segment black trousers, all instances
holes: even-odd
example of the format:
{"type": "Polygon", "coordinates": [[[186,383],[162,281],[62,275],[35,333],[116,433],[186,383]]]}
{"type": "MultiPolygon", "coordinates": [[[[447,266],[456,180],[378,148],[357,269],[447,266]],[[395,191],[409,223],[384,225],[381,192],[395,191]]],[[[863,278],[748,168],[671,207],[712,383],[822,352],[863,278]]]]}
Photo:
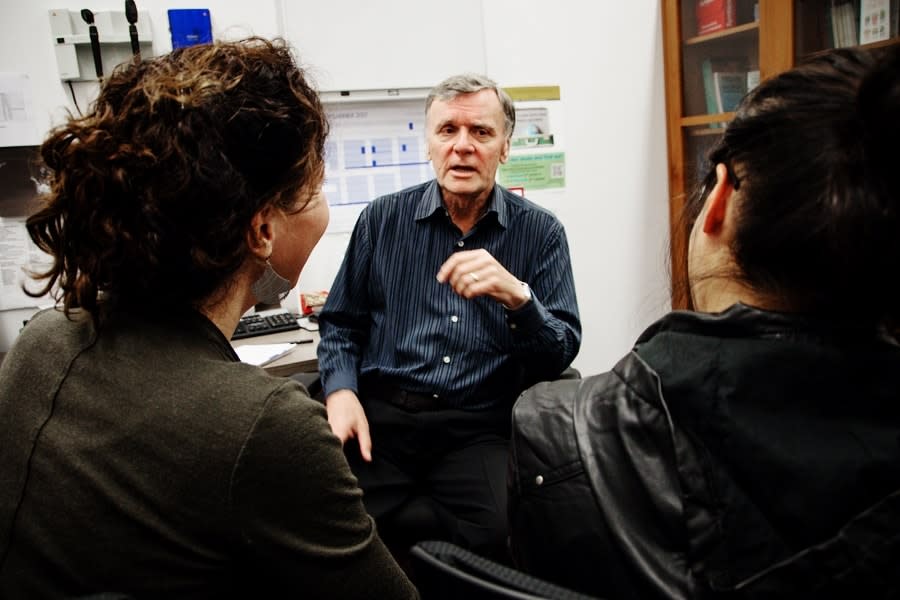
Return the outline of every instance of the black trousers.
{"type": "Polygon", "coordinates": [[[403,553],[414,543],[426,539],[440,539],[450,541],[492,559],[508,562],[507,539],[507,499],[506,478],[509,442],[510,408],[472,411],[450,409],[418,410],[398,406],[383,396],[378,398],[363,399],[372,439],[372,463],[363,462],[355,439],[344,444],[347,459],[363,490],[366,509],[375,519],[381,536],[392,551],[403,553]]]}

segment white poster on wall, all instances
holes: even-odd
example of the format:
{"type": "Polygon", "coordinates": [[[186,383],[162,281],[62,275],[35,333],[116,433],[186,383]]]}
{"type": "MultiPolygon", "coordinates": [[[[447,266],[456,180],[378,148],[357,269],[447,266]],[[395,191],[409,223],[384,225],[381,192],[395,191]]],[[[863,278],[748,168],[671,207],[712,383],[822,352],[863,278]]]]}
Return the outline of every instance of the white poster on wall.
{"type": "Polygon", "coordinates": [[[34,298],[25,294],[22,287],[24,282],[31,289],[35,289],[38,285],[29,278],[28,271],[37,272],[45,271],[52,263],[51,258],[36,247],[28,235],[24,218],[0,218],[0,310],[35,307],[42,303],[46,303],[46,299],[34,298]]]}
{"type": "Polygon", "coordinates": [[[323,186],[331,211],[329,233],[351,231],[361,210],[373,199],[431,179],[433,171],[426,157],[424,103],[421,99],[332,104],[326,106],[331,127],[330,134],[326,144],[326,178],[323,186]]]}
{"type": "MultiPolygon", "coordinates": [[[[326,146],[326,177],[323,187],[331,212],[328,233],[350,233],[364,207],[375,198],[433,179],[434,173],[427,155],[424,100],[425,90],[420,98],[379,99],[367,101],[325,102],[331,127],[326,146]]],[[[557,86],[545,88],[516,88],[520,91],[550,90],[550,99],[516,100],[517,124],[512,136],[509,161],[498,170],[498,182],[552,210],[565,196],[565,160],[562,110],[557,86]]]]}
{"type": "Polygon", "coordinates": [[[512,135],[509,160],[498,168],[498,180],[502,185],[555,212],[566,199],[566,142],[563,105],[559,97],[560,91],[557,86],[541,86],[532,88],[508,88],[515,101],[516,113],[516,126],[512,135]],[[526,99],[516,98],[517,94],[525,94],[526,99]]]}
{"type": "Polygon", "coordinates": [[[0,146],[8,147],[15,146],[31,146],[39,143],[38,132],[34,117],[34,108],[30,80],[26,74],[18,73],[0,72],[0,146]]]}

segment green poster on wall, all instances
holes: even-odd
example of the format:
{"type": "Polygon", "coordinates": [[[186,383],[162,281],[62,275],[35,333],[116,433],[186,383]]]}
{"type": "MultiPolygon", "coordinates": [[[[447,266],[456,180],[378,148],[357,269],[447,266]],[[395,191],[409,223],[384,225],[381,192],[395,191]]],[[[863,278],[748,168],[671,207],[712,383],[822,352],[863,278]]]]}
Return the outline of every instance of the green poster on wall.
{"type": "Polygon", "coordinates": [[[560,152],[552,153],[511,156],[506,164],[500,165],[499,174],[499,182],[505,187],[524,187],[526,195],[530,190],[557,188],[565,188],[565,152],[560,152]]]}

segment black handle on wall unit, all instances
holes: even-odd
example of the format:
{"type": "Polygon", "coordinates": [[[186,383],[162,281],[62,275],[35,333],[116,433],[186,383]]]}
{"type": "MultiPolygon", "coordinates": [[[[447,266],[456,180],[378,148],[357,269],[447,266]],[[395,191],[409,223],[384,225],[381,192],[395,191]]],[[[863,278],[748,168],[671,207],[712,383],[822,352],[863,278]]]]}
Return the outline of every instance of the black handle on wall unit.
{"type": "Polygon", "coordinates": [[[91,10],[85,8],[81,10],[81,17],[89,26],[89,34],[96,74],[98,79],[103,77],[102,59],[101,55],[98,30],[94,22],[94,16],[91,10]]]}
{"type": "Polygon", "coordinates": [[[129,24],[129,32],[133,56],[140,60],[140,51],[138,35],[136,25],[138,18],[138,13],[135,2],[134,0],[125,0],[125,11],[126,19],[129,24]]]}

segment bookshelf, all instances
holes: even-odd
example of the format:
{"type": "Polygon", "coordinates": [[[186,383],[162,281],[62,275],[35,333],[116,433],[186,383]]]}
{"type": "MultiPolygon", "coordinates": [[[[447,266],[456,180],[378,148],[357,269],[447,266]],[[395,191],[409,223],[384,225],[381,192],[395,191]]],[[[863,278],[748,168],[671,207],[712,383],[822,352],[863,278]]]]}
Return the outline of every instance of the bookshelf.
{"type": "MultiPolygon", "coordinates": [[[[698,0],[661,0],[667,126],[672,307],[676,309],[690,308],[687,280],[687,246],[690,225],[683,222],[681,215],[685,202],[706,172],[705,155],[717,140],[733,113],[719,111],[707,96],[710,80],[703,75],[716,69],[757,71],[760,81],[790,68],[807,57],[834,47],[836,29],[831,15],[855,14],[855,29],[859,31],[860,6],[869,0],[718,0],[723,6],[732,2],[730,18],[718,29],[698,35],[698,28],[705,22],[697,14],[698,0]]],[[[866,44],[866,48],[899,43],[895,16],[888,39],[866,44]]],[[[892,15],[900,14],[900,0],[890,0],[892,15]]]]}

